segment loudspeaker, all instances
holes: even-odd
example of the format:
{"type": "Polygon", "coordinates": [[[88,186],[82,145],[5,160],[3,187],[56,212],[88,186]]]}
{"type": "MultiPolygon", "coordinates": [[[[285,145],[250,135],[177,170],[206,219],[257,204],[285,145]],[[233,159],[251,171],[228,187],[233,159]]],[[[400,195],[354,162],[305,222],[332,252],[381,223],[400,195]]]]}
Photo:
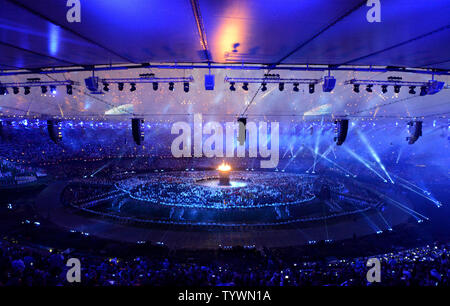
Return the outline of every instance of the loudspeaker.
{"type": "Polygon", "coordinates": [[[418,138],[418,137],[422,136],[422,121],[416,121],[415,129],[414,132],[414,136],[418,138]]]}
{"type": "Polygon", "coordinates": [[[214,90],[215,82],[215,76],[211,74],[205,74],[205,90],[214,90]]]}
{"type": "Polygon", "coordinates": [[[237,119],[237,121],[239,125],[238,136],[238,140],[240,145],[244,145],[246,140],[246,128],[247,118],[243,117],[241,117],[237,119]]]}
{"type": "Polygon", "coordinates": [[[336,137],[334,137],[334,140],[338,146],[342,145],[347,137],[349,120],[347,119],[340,119],[335,121],[336,126],[335,129],[336,137]]]}
{"type": "Polygon", "coordinates": [[[62,131],[61,122],[56,120],[52,120],[51,119],[47,120],[47,127],[50,139],[56,144],[62,140],[62,131]]]}
{"type": "Polygon", "coordinates": [[[418,138],[422,136],[422,121],[411,121],[409,122],[408,123],[409,128],[408,130],[410,134],[410,136],[406,137],[406,139],[408,142],[408,144],[414,144],[418,139],[418,138]],[[413,127],[415,128],[413,129],[415,130],[411,131],[413,127]]]}
{"type": "Polygon", "coordinates": [[[427,94],[429,95],[433,95],[441,91],[443,88],[445,84],[444,82],[440,82],[432,80],[431,79],[428,83],[427,90],[427,94]]]}
{"type": "Polygon", "coordinates": [[[144,120],[140,118],[132,118],[132,134],[134,142],[138,145],[141,145],[144,140],[144,131],[143,126],[144,120]]]}
{"type": "Polygon", "coordinates": [[[93,94],[103,94],[102,90],[100,89],[99,88],[99,78],[97,77],[90,77],[85,79],[85,84],[88,90],[93,94]]]}
{"type": "Polygon", "coordinates": [[[330,76],[326,76],[324,77],[323,86],[323,92],[331,92],[334,88],[336,83],[336,79],[334,77],[330,76]]]}

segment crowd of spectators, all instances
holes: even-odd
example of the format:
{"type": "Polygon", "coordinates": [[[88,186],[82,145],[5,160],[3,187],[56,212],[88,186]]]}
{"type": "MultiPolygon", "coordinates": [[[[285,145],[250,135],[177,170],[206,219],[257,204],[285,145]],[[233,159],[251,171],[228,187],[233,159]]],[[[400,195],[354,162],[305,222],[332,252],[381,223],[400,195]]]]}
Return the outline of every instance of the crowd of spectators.
{"type": "Polygon", "coordinates": [[[368,257],[346,258],[316,261],[286,260],[267,249],[263,250],[236,248],[224,251],[219,249],[219,255],[211,256],[206,259],[196,261],[180,260],[169,255],[158,258],[147,256],[138,256],[129,258],[105,257],[89,255],[60,253],[54,250],[39,250],[3,241],[0,244],[0,285],[51,286],[71,286],[66,280],[67,268],[65,264],[68,258],[75,257],[79,258],[81,263],[81,286],[139,286],[143,285],[160,286],[278,286],[368,286],[372,285],[391,286],[450,286],[450,260],[448,251],[450,246],[445,244],[432,244],[421,247],[370,256],[378,258],[381,263],[381,283],[369,283],[366,278],[368,257]]]}
{"type": "Polygon", "coordinates": [[[31,128],[20,127],[4,129],[1,139],[2,143],[0,147],[0,157],[20,163],[46,165],[53,165],[69,161],[95,161],[109,158],[163,156],[170,155],[170,142],[171,134],[159,133],[157,142],[153,141],[147,141],[141,146],[136,146],[133,141],[130,131],[126,128],[117,129],[106,127],[95,126],[71,128],[64,128],[63,141],[57,144],[51,141],[46,130],[45,126],[31,128]]]}
{"type": "Polygon", "coordinates": [[[5,159],[0,159],[0,186],[10,186],[18,184],[36,181],[38,177],[46,176],[46,173],[40,169],[37,169],[29,166],[25,166],[20,164],[15,163],[5,159]]]}

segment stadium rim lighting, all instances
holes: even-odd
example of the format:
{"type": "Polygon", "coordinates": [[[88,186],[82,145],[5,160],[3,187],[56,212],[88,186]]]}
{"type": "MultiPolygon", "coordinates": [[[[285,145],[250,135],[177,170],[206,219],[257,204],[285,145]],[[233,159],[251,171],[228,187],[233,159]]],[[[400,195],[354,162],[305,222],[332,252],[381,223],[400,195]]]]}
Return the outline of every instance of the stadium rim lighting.
{"type": "Polygon", "coordinates": [[[244,91],[248,91],[249,88],[248,87],[249,83],[248,82],[244,82],[242,88],[244,91]]]}
{"type": "Polygon", "coordinates": [[[312,94],[315,92],[315,84],[311,83],[309,85],[309,93],[312,94]]]}
{"type": "MultiPolygon", "coordinates": [[[[41,86],[41,90],[42,94],[48,93],[47,92],[47,87],[45,86],[41,86]]],[[[25,86],[25,88],[25,94],[28,94],[26,93],[27,91],[25,86]]],[[[29,94],[29,89],[28,92],[29,94]]]]}
{"type": "Polygon", "coordinates": [[[399,85],[394,85],[394,93],[398,93],[396,94],[400,93],[401,86],[399,85]]]}
{"type": "Polygon", "coordinates": [[[30,87],[26,86],[25,88],[24,86],[24,94],[26,95],[30,94],[30,87]]]}
{"type": "Polygon", "coordinates": [[[103,83],[104,87],[103,88],[104,91],[108,92],[109,90],[109,86],[108,88],[109,84],[107,83],[103,83]]]}
{"type": "Polygon", "coordinates": [[[229,86],[230,91],[235,91],[236,90],[235,86],[235,82],[230,82],[230,88],[229,86]]]}
{"type": "Polygon", "coordinates": [[[416,86],[410,86],[409,89],[409,94],[416,94],[415,90],[416,86]]]}
{"type": "Polygon", "coordinates": [[[172,91],[174,90],[174,82],[169,82],[169,90],[172,91]]]}
{"type": "Polygon", "coordinates": [[[154,92],[155,91],[159,90],[158,89],[158,83],[157,82],[153,82],[152,84],[154,92]]]}
{"type": "Polygon", "coordinates": [[[132,92],[136,90],[136,84],[134,83],[130,83],[131,88],[130,86],[130,92],[132,92]]]}
{"type": "Polygon", "coordinates": [[[68,95],[72,95],[73,91],[72,90],[72,85],[66,85],[66,91],[68,95]]]}
{"type": "Polygon", "coordinates": [[[50,87],[50,91],[52,94],[56,94],[56,86],[52,85],[50,87]]]}
{"type": "Polygon", "coordinates": [[[124,87],[124,83],[118,83],[118,87],[119,91],[123,91],[124,87]]]}
{"type": "Polygon", "coordinates": [[[373,86],[374,85],[370,84],[366,86],[366,91],[371,93],[372,92],[373,92],[372,88],[373,86]]]}
{"type": "Polygon", "coordinates": [[[355,93],[359,93],[360,92],[359,87],[361,85],[357,84],[354,84],[353,90],[355,93]]]}
{"type": "Polygon", "coordinates": [[[19,92],[19,88],[17,87],[13,87],[13,92],[14,94],[18,94],[19,92]]]}
{"type": "Polygon", "coordinates": [[[382,92],[383,93],[385,93],[383,94],[387,93],[388,90],[387,89],[388,86],[387,85],[383,85],[381,86],[382,92]]]}
{"type": "Polygon", "coordinates": [[[299,83],[293,83],[293,90],[294,92],[298,92],[299,90],[299,83]]]}
{"type": "Polygon", "coordinates": [[[279,91],[283,91],[284,89],[284,84],[285,83],[281,82],[279,84],[279,91]]]}
{"type": "Polygon", "coordinates": [[[184,90],[184,92],[187,92],[185,93],[189,92],[189,82],[184,82],[183,86],[184,90]]]}

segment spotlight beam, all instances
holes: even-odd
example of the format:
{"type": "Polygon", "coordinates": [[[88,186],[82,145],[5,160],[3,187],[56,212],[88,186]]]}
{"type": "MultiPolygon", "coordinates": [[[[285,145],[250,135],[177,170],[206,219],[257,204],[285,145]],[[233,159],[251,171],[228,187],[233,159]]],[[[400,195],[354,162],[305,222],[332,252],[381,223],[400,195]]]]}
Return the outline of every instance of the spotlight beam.
{"type": "Polygon", "coordinates": [[[383,171],[391,182],[393,185],[394,183],[394,182],[383,164],[382,164],[381,160],[376,152],[370,144],[369,142],[363,133],[359,130],[357,130],[357,132],[360,138],[367,147],[369,151],[374,159],[378,164],[383,171]]]}
{"type": "Polygon", "coordinates": [[[293,149],[293,146],[295,142],[295,140],[291,143],[290,143],[288,147],[282,157],[282,159],[286,156],[288,152],[291,152],[292,156],[293,154],[292,155],[293,151],[292,153],[293,149]]]}
{"type": "Polygon", "coordinates": [[[325,157],[332,151],[333,151],[332,149],[334,148],[333,144],[331,145],[327,148],[328,149],[324,151],[323,156],[319,156],[319,157],[314,163],[307,171],[308,172],[314,167],[313,171],[315,171],[315,167],[318,162],[319,164],[319,162],[323,157],[324,155],[325,157]]]}
{"type": "Polygon", "coordinates": [[[282,159],[286,156],[289,151],[290,151],[291,147],[289,146],[285,151],[285,152],[282,157],[282,159]]]}
{"type": "Polygon", "coordinates": [[[315,167],[317,160],[317,155],[319,147],[320,141],[320,137],[322,133],[323,129],[323,117],[322,120],[320,128],[315,141],[314,154],[313,172],[315,171],[315,167]]]}
{"type": "Polygon", "coordinates": [[[442,205],[439,201],[432,199],[424,195],[424,194],[417,191],[406,185],[402,183],[400,183],[400,186],[404,187],[404,188],[409,190],[428,200],[434,203],[437,207],[441,207],[442,205]]]}
{"type": "MultiPolygon", "coordinates": [[[[337,167],[345,173],[346,173],[352,176],[352,177],[356,177],[356,175],[352,173],[343,167],[331,160],[322,154],[318,153],[319,157],[320,156],[329,162],[337,167]]],[[[310,147],[308,147],[313,154],[314,152],[314,150],[310,147]]]]}
{"type": "Polygon", "coordinates": [[[345,146],[344,145],[344,149],[353,157],[359,161],[370,170],[376,174],[378,176],[385,182],[387,182],[387,180],[380,174],[369,165],[367,161],[366,161],[360,156],[352,150],[345,146]]]}
{"type": "Polygon", "coordinates": [[[392,231],[392,227],[391,226],[379,210],[378,213],[380,217],[386,225],[388,230],[391,231],[392,231]]]}
{"type": "Polygon", "coordinates": [[[304,148],[304,146],[300,146],[300,147],[291,158],[284,168],[283,169],[283,170],[287,170],[286,169],[295,158],[296,158],[297,154],[299,154],[304,148]]]}
{"type": "Polygon", "coordinates": [[[360,212],[360,213],[364,218],[367,222],[370,227],[377,233],[380,233],[381,231],[381,230],[364,212],[360,212]]]}
{"type": "Polygon", "coordinates": [[[424,219],[429,220],[429,218],[411,209],[405,205],[392,199],[392,198],[387,197],[391,202],[393,204],[404,211],[408,213],[419,221],[421,219],[417,217],[419,216],[422,217],[424,219]]]}
{"type": "Polygon", "coordinates": [[[423,219],[429,220],[429,218],[421,214],[414,210],[399,202],[384,194],[379,192],[374,189],[372,189],[372,191],[382,198],[386,199],[388,201],[400,209],[409,214],[415,218],[419,221],[421,219],[417,217],[419,216],[423,219]]]}
{"type": "Polygon", "coordinates": [[[91,174],[90,177],[94,177],[97,173],[101,171],[111,163],[112,162],[110,162],[106,163],[106,164],[102,166],[91,174]]]}
{"type": "Polygon", "coordinates": [[[326,157],[330,154],[329,153],[333,151],[334,153],[334,145],[332,144],[323,152],[325,153],[321,153],[324,155],[320,155],[315,164],[315,165],[319,163],[318,162],[324,157],[326,157]]]}
{"type": "Polygon", "coordinates": [[[401,156],[403,151],[403,147],[401,147],[398,154],[396,161],[396,164],[400,163],[399,162],[399,160],[401,156]]]}
{"type": "Polygon", "coordinates": [[[331,150],[333,154],[335,159],[337,159],[337,157],[335,152],[335,148],[336,147],[332,146],[332,150],[331,150]]]}
{"type": "MultiPolygon", "coordinates": [[[[393,175],[398,179],[399,179],[405,183],[406,183],[415,188],[419,190],[424,194],[427,195],[431,195],[431,193],[424,189],[398,176],[394,174],[393,175]]],[[[438,201],[431,198],[426,198],[433,202],[440,207],[442,204],[438,201]]],[[[418,192],[416,191],[412,190],[415,192],[418,192]]]]}

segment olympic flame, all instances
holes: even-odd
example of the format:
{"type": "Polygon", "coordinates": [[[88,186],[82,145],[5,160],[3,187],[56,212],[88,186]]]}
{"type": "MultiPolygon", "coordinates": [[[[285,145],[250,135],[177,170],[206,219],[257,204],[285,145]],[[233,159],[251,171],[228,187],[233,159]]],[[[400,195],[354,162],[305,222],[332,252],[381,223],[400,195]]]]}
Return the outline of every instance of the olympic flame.
{"type": "Polygon", "coordinates": [[[222,164],[218,166],[217,170],[223,172],[227,172],[231,171],[231,166],[229,164],[225,164],[224,161],[222,164]]]}

